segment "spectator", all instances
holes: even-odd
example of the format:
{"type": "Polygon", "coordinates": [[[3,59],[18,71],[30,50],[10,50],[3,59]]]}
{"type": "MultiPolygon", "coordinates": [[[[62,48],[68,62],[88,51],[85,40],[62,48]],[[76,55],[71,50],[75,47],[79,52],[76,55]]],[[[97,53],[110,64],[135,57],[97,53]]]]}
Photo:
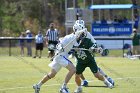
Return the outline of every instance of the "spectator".
{"type": "Polygon", "coordinates": [[[114,16],[114,22],[117,23],[118,21],[118,17],[116,16],[114,16]]]}
{"type": "Polygon", "coordinates": [[[139,16],[137,14],[133,17],[135,17],[134,22],[135,20],[134,27],[134,28],[138,29],[139,23],[139,16]]]}
{"type": "Polygon", "coordinates": [[[131,35],[133,46],[133,55],[140,54],[140,44],[139,40],[140,38],[140,34],[137,33],[137,29],[133,29],[133,33],[131,35]]]}
{"type": "Polygon", "coordinates": [[[44,39],[43,35],[41,31],[39,31],[37,35],[35,37],[36,49],[34,58],[36,58],[38,55],[38,50],[40,50],[40,53],[39,58],[41,58],[43,47],[43,43],[44,39]]]}
{"type": "MultiPolygon", "coordinates": [[[[21,48],[20,52],[21,56],[24,56],[24,48],[25,44],[23,43],[25,43],[23,39],[21,39],[19,40],[20,46],[20,50],[21,48]]],[[[25,33],[23,32],[21,32],[20,38],[21,38],[25,37],[25,33]]]]}
{"type": "Polygon", "coordinates": [[[49,28],[46,33],[46,44],[48,47],[48,55],[49,53],[48,57],[52,57],[54,54],[54,50],[59,40],[59,33],[57,29],[55,29],[55,27],[54,23],[51,23],[49,28]]]}
{"type": "Polygon", "coordinates": [[[101,24],[107,24],[107,22],[105,18],[103,17],[101,21],[101,24]]]}
{"type": "Polygon", "coordinates": [[[119,16],[118,19],[118,23],[122,23],[123,21],[122,16],[119,16]]]}
{"type": "Polygon", "coordinates": [[[32,56],[32,40],[29,38],[32,38],[32,35],[30,30],[26,30],[26,34],[27,42],[26,44],[27,48],[27,54],[28,56],[32,56]]]}
{"type": "Polygon", "coordinates": [[[123,17],[123,20],[122,20],[124,24],[127,24],[128,23],[128,19],[125,17],[123,17]]]}

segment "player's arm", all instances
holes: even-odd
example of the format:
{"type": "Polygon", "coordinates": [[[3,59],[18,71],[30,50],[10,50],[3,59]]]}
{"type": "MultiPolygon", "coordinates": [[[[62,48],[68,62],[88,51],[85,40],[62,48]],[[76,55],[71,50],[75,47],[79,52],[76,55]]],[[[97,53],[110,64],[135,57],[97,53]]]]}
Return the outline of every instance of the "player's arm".
{"type": "Polygon", "coordinates": [[[96,41],[92,35],[87,31],[87,38],[92,39],[90,40],[94,43],[96,43],[96,41]]]}
{"type": "Polygon", "coordinates": [[[103,51],[103,49],[97,45],[96,41],[95,43],[92,43],[92,45],[89,49],[89,51],[91,51],[95,53],[100,53],[100,55],[103,51]]]}

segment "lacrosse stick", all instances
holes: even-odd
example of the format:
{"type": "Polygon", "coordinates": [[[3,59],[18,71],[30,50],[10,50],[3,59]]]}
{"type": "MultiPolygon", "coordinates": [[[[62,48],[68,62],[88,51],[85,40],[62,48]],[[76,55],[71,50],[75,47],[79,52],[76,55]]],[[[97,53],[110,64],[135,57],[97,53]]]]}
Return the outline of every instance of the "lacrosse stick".
{"type": "MultiPolygon", "coordinates": [[[[84,50],[86,51],[93,52],[91,50],[91,49],[79,48],[71,48],[78,51],[80,50],[84,50]]],[[[94,49],[97,50],[100,48],[100,50],[99,53],[101,54],[103,51],[103,49],[99,47],[99,48],[96,48],[92,49],[93,51],[94,49]]]]}

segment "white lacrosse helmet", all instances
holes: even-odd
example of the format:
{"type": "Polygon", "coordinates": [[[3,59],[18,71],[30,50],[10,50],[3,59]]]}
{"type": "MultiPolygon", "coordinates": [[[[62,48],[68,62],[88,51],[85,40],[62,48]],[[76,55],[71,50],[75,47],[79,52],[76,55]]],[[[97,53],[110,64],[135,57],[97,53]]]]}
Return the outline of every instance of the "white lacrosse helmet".
{"type": "Polygon", "coordinates": [[[81,30],[82,30],[86,27],[85,26],[82,22],[82,24],[80,24],[77,22],[76,21],[73,27],[73,31],[75,32],[81,30]]]}

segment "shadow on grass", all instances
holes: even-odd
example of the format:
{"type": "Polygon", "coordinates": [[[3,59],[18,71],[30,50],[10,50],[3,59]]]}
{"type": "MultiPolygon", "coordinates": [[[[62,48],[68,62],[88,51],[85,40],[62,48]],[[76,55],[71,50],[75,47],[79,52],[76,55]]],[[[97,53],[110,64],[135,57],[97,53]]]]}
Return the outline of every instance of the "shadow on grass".
{"type": "MultiPolygon", "coordinates": [[[[98,87],[107,88],[109,87],[105,86],[99,86],[89,85],[84,87],[95,87],[100,88],[98,87]]],[[[115,88],[119,85],[116,85],[112,88],[115,88]]]]}
{"type": "Polygon", "coordinates": [[[107,88],[107,86],[99,86],[89,85],[84,87],[102,87],[107,88]]]}

